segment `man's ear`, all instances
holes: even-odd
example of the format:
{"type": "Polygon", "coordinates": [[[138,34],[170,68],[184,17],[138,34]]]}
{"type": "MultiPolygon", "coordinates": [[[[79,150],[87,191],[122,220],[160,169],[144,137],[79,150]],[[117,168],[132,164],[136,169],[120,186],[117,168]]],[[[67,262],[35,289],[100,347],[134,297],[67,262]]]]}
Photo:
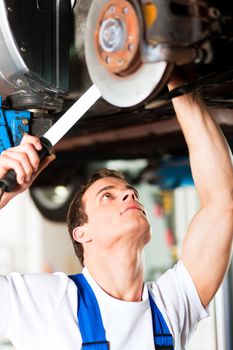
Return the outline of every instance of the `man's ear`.
{"type": "Polygon", "coordinates": [[[74,240],[80,243],[87,243],[91,241],[92,240],[90,235],[87,232],[85,224],[84,225],[76,227],[73,231],[73,236],[74,240]]]}

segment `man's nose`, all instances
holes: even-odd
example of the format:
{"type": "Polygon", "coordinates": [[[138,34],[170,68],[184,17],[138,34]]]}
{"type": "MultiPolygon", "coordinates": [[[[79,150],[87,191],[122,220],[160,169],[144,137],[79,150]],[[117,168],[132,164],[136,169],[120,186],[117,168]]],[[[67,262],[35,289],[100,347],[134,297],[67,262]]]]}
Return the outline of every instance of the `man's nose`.
{"type": "Polygon", "coordinates": [[[130,190],[128,190],[124,192],[122,197],[122,201],[130,200],[132,201],[136,201],[136,197],[134,191],[130,190]]]}

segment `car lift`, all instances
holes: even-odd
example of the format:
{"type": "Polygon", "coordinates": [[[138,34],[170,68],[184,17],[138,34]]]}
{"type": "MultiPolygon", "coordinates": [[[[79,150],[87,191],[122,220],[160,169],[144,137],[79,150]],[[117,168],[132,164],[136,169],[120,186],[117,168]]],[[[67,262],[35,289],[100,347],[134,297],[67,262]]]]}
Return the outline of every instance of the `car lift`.
{"type": "Polygon", "coordinates": [[[12,110],[4,109],[2,107],[2,98],[0,95],[0,154],[4,150],[10,147],[17,146],[20,142],[22,138],[24,133],[29,133],[29,130],[31,115],[29,111],[12,110]]]}

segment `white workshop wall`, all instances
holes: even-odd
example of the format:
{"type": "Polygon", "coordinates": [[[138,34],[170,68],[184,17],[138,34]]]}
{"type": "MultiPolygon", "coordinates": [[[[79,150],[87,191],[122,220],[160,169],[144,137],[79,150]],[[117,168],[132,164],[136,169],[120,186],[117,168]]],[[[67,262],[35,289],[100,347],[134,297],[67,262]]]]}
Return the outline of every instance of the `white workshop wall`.
{"type": "Polygon", "coordinates": [[[26,192],[13,199],[7,206],[0,211],[0,242],[1,246],[0,255],[0,273],[6,273],[13,270],[27,272],[37,272],[47,270],[63,271],[68,273],[80,270],[80,266],[73,252],[73,248],[65,224],[52,223],[44,219],[35,207],[28,192],[26,192]]]}

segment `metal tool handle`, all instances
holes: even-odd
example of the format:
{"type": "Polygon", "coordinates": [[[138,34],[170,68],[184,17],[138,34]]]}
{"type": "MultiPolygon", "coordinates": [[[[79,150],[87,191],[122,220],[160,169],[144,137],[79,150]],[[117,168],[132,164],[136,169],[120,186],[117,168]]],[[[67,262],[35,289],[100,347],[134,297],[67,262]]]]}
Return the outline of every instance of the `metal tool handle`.
{"type": "MultiPolygon", "coordinates": [[[[0,180],[0,187],[2,192],[12,192],[18,184],[17,182],[15,170],[9,170],[5,176],[1,179],[0,180]]],[[[52,154],[52,146],[49,140],[44,137],[41,137],[40,140],[42,147],[41,151],[38,152],[38,153],[40,160],[41,161],[47,157],[48,155],[52,154]]]]}

